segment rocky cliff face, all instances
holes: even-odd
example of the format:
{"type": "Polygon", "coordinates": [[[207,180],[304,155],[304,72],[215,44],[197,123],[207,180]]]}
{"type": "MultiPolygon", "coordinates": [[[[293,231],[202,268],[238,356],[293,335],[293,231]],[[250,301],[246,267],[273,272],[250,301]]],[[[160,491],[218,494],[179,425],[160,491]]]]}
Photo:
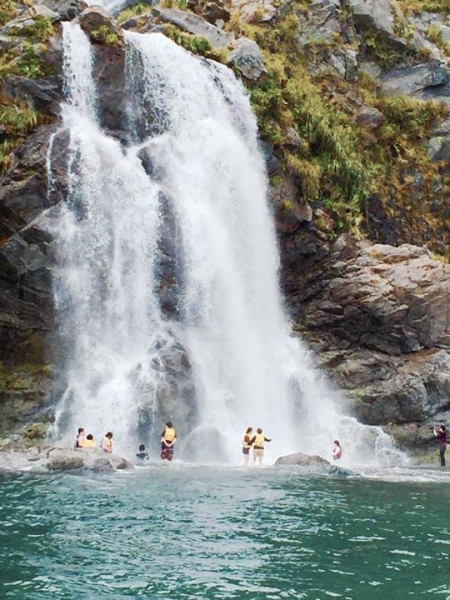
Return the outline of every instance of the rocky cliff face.
{"type": "MultiPolygon", "coordinates": [[[[386,426],[406,446],[422,445],[429,439],[429,423],[450,408],[450,276],[448,256],[450,112],[449,27],[447,7],[431,15],[390,0],[319,0],[290,3],[189,0],[187,9],[139,4],[118,15],[122,27],[142,32],[161,31],[189,50],[229,64],[247,85],[261,127],[261,141],[271,182],[270,194],[279,233],[282,262],[281,281],[295,329],[316,350],[317,362],[346,393],[354,413],[364,422],[386,426]]],[[[0,88],[2,183],[0,197],[0,430],[10,430],[44,417],[49,419],[58,389],[61,348],[51,290],[52,239],[44,224],[45,213],[66,198],[67,135],[57,127],[62,90],[61,21],[78,18],[94,44],[102,123],[107,132],[127,144],[123,94],[124,42],[121,28],[102,9],[88,8],[82,0],[42,0],[31,7],[9,0],[0,12],[1,81],[0,88]],[[50,142],[52,146],[52,179],[48,180],[46,164],[50,142]]],[[[161,250],[161,294],[167,315],[176,317],[176,259],[169,247],[161,250]]]]}

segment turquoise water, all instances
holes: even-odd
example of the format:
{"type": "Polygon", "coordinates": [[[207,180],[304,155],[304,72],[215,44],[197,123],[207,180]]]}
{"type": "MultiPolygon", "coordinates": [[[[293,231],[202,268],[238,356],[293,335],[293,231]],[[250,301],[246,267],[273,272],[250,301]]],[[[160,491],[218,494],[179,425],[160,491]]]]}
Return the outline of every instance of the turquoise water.
{"type": "Polygon", "coordinates": [[[165,467],[149,466],[127,473],[108,475],[0,475],[0,599],[32,600],[187,599],[311,599],[344,598],[354,600],[420,598],[450,599],[450,483],[364,479],[339,480],[326,477],[301,476],[294,471],[221,469],[172,465],[165,467]]]}

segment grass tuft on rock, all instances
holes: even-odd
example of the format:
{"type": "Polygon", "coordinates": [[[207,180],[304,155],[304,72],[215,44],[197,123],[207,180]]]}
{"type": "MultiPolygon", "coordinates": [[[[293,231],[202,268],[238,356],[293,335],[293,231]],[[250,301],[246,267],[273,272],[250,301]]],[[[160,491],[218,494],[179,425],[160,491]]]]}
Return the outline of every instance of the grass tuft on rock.
{"type": "Polygon", "coordinates": [[[0,5],[0,26],[4,25],[17,16],[17,3],[13,0],[1,0],[0,5]]]}
{"type": "Polygon", "coordinates": [[[130,19],[134,17],[138,17],[143,15],[151,13],[151,6],[145,4],[138,2],[130,6],[121,11],[117,18],[117,23],[120,25],[130,19]]]}
{"type": "Polygon", "coordinates": [[[121,36],[115,31],[111,30],[111,28],[106,25],[102,25],[97,29],[91,30],[89,33],[90,38],[95,42],[106,46],[117,47],[121,47],[123,44],[123,40],[121,36]]]}
{"type": "Polygon", "coordinates": [[[21,26],[15,26],[10,29],[9,35],[14,36],[27,38],[35,42],[44,42],[50,39],[55,33],[56,29],[50,17],[41,15],[39,15],[34,18],[32,23],[21,26]]]}
{"type": "Polygon", "coordinates": [[[202,37],[182,32],[173,24],[168,24],[164,26],[164,34],[170,39],[180,46],[192,53],[213,60],[224,63],[226,59],[226,53],[213,48],[208,40],[202,37]]]}

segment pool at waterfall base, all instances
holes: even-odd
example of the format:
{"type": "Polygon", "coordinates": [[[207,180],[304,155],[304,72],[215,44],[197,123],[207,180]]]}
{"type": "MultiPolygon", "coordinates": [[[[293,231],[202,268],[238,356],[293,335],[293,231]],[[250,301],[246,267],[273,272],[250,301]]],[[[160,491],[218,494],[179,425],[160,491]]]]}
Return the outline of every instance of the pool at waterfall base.
{"type": "Polygon", "coordinates": [[[46,475],[5,473],[0,475],[1,539],[0,598],[18,600],[96,600],[137,598],[182,600],[191,598],[257,600],[342,598],[355,600],[417,598],[450,599],[450,522],[449,517],[450,471],[434,469],[388,469],[365,473],[365,477],[341,479],[302,473],[294,469],[246,469],[191,465],[175,462],[170,465],[148,464],[128,473],[102,474],[60,474],[46,475]]]}

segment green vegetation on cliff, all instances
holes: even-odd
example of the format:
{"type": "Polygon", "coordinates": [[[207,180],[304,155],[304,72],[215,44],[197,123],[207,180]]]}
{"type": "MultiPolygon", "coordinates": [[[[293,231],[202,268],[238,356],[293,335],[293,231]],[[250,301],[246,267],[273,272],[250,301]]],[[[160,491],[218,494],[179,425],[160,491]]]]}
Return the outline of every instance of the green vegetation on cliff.
{"type": "Polygon", "coordinates": [[[4,25],[15,17],[17,13],[17,5],[18,3],[13,0],[3,0],[0,4],[0,26],[4,25]]]}
{"type": "MultiPolygon", "coordinates": [[[[55,27],[49,17],[39,15],[34,18],[31,23],[21,26],[13,26],[7,34],[18,42],[0,56],[0,121],[3,126],[4,130],[0,144],[0,173],[10,164],[11,152],[23,142],[27,135],[33,131],[38,125],[48,122],[51,118],[30,107],[26,99],[18,97],[11,97],[6,91],[6,83],[10,78],[18,76],[33,79],[43,78],[51,74],[54,69],[41,57],[46,49],[46,43],[55,33],[55,27]]],[[[14,17],[17,11],[18,2],[6,2],[0,12],[0,23],[3,18],[7,21],[14,17]]]]}
{"type": "Polygon", "coordinates": [[[398,2],[405,15],[414,14],[419,14],[423,12],[430,12],[441,13],[450,15],[450,3],[446,0],[398,0],[398,2]]]}
{"type": "Polygon", "coordinates": [[[46,42],[55,32],[55,27],[50,17],[41,15],[34,17],[32,23],[20,26],[13,26],[9,32],[9,36],[17,36],[29,39],[35,42],[46,42]]]}
{"type": "Polygon", "coordinates": [[[348,82],[332,73],[331,69],[313,75],[306,53],[300,51],[298,40],[299,22],[296,13],[290,13],[273,25],[242,25],[237,19],[231,24],[236,32],[254,40],[261,48],[268,74],[255,83],[249,81],[250,98],[259,122],[261,132],[274,146],[276,154],[281,157],[285,168],[295,174],[302,196],[310,202],[320,201],[335,214],[338,228],[351,229],[354,233],[361,234],[364,200],[373,192],[387,198],[394,192],[397,202],[409,204],[409,191],[401,183],[405,166],[420,170],[425,187],[430,186],[438,174],[439,165],[433,164],[428,157],[423,141],[428,131],[444,117],[446,110],[442,103],[425,102],[407,97],[383,97],[376,82],[363,76],[354,82],[348,82]],[[362,106],[381,110],[383,122],[375,131],[368,131],[355,123],[362,106]],[[301,137],[302,143],[297,149],[286,143],[290,127],[301,137]]]}

